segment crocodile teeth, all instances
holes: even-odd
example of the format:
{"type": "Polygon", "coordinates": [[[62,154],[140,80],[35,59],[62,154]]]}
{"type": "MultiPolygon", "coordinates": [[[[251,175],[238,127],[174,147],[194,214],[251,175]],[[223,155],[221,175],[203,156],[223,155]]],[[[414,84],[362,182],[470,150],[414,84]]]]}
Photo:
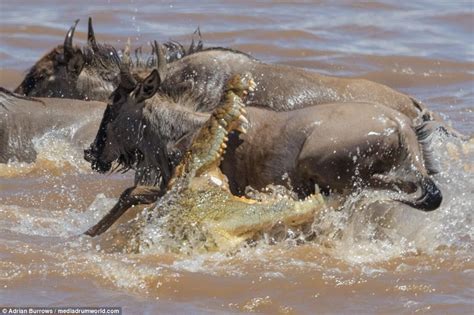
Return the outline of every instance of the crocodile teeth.
{"type": "Polygon", "coordinates": [[[244,124],[248,124],[249,122],[245,116],[241,115],[238,117],[238,118],[240,122],[244,124]]]}
{"type": "Polygon", "coordinates": [[[246,115],[247,113],[247,112],[244,107],[241,107],[239,110],[241,114],[246,115]]]}
{"type": "Polygon", "coordinates": [[[249,80],[249,85],[248,89],[251,93],[252,92],[255,90],[256,84],[254,80],[252,79],[249,80]]]}
{"type": "Polygon", "coordinates": [[[236,128],[236,130],[243,134],[246,134],[247,133],[247,129],[245,127],[241,126],[240,126],[236,128]]]}
{"type": "Polygon", "coordinates": [[[227,127],[228,124],[227,123],[224,119],[220,118],[222,119],[219,119],[219,123],[222,127],[226,128],[224,127],[227,127]]]}
{"type": "Polygon", "coordinates": [[[224,143],[222,143],[221,146],[221,148],[226,149],[227,147],[228,146],[224,143]]]}

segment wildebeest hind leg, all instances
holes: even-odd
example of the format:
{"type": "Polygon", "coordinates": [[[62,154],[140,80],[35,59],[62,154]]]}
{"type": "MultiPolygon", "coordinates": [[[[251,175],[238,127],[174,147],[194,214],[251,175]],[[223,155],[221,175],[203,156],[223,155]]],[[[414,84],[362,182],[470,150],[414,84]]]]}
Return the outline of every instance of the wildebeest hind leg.
{"type": "Polygon", "coordinates": [[[141,204],[150,204],[156,201],[159,197],[163,195],[163,191],[159,188],[148,186],[135,186],[126,189],[121,195],[118,202],[115,205],[97,224],[87,230],[84,234],[94,237],[103,233],[121,217],[130,207],[141,204]]]}

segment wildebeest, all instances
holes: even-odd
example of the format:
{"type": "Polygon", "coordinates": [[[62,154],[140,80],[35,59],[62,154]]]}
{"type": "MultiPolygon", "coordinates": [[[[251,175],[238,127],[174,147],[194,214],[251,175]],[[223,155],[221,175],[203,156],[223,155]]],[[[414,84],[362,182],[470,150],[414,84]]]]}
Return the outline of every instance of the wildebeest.
{"type": "MultiPolygon", "coordinates": [[[[63,44],[51,50],[31,67],[24,79],[15,90],[16,93],[29,96],[46,97],[60,97],[76,99],[106,101],[111,93],[118,85],[121,59],[117,50],[111,45],[98,43],[89,17],[87,45],[82,48],[73,45],[73,40],[75,29],[79,20],[76,20],[67,33],[63,44]]],[[[171,41],[165,43],[165,59],[171,62],[188,54],[195,53],[203,48],[200,30],[198,28],[193,36],[193,40],[189,48],[185,49],[179,42],[171,41]],[[198,35],[198,41],[194,42],[194,35],[198,35]]],[[[153,67],[156,60],[151,57],[143,59],[136,51],[137,58],[134,68],[139,73],[141,68],[153,67]]]]}
{"type": "MultiPolygon", "coordinates": [[[[421,193],[419,197],[408,196],[395,199],[416,208],[427,211],[435,210],[441,204],[442,194],[428,174],[435,171],[431,166],[430,157],[423,141],[423,124],[415,130],[409,118],[395,110],[380,104],[363,102],[350,102],[319,105],[286,112],[277,112],[263,108],[247,107],[249,124],[248,133],[244,135],[232,135],[221,168],[228,178],[231,191],[241,195],[248,185],[258,189],[272,183],[286,185],[293,189],[302,197],[312,194],[316,183],[325,191],[340,191],[351,190],[355,182],[360,181],[368,187],[396,188],[411,194],[418,189],[421,193]]],[[[95,141],[91,147],[101,150],[85,150],[85,158],[102,172],[109,170],[112,162],[117,161],[127,167],[136,167],[139,173],[135,183],[165,188],[172,172],[173,167],[187,148],[194,133],[208,119],[209,114],[199,113],[175,103],[169,98],[158,95],[153,97],[160,87],[160,74],[156,69],[141,82],[133,84],[129,74],[125,73],[121,84],[113,96],[114,103],[108,105],[95,141]]],[[[140,193],[132,188],[120,198],[119,204],[140,203],[140,193]]],[[[99,225],[90,230],[87,234],[94,235],[107,228],[99,225]]],[[[126,210],[118,206],[114,208],[115,213],[126,210]]]]}
{"type": "Polygon", "coordinates": [[[0,163],[6,163],[11,160],[22,162],[31,162],[35,161],[37,153],[34,147],[33,139],[39,137],[52,130],[69,127],[74,127],[75,130],[72,135],[72,141],[79,149],[91,142],[99,125],[101,115],[105,109],[105,104],[101,102],[88,102],[77,100],[50,98],[39,98],[25,97],[14,93],[0,87],[0,163]]]}

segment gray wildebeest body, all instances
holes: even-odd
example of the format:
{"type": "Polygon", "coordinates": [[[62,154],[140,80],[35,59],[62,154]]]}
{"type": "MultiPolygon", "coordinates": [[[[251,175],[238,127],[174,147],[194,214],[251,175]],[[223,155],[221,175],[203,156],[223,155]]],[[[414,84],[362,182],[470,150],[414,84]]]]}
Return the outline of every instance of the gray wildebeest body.
{"type": "Polygon", "coordinates": [[[247,100],[247,106],[267,108],[276,111],[288,111],[323,104],[353,102],[372,102],[389,107],[411,118],[413,127],[423,122],[430,122],[425,128],[434,129],[439,128],[448,134],[464,139],[465,137],[445,123],[438,114],[430,111],[422,103],[407,95],[394,90],[382,84],[360,78],[345,78],[322,75],[312,71],[290,66],[264,63],[244,53],[230,49],[220,48],[209,48],[186,56],[168,65],[166,72],[162,73],[162,83],[160,87],[160,94],[170,96],[175,102],[183,104],[183,99],[191,99],[197,111],[208,112],[213,110],[221,101],[226,82],[233,76],[245,73],[251,74],[257,85],[256,90],[250,94],[247,100]]]}
{"type": "Polygon", "coordinates": [[[70,127],[74,127],[71,141],[81,149],[93,139],[99,124],[101,116],[105,108],[105,104],[100,102],[88,102],[76,100],[49,98],[37,98],[23,97],[0,87],[0,163],[6,163],[10,160],[22,162],[34,162],[36,158],[37,153],[34,148],[33,139],[41,136],[52,130],[70,127]]]}
{"type": "Polygon", "coordinates": [[[300,68],[283,65],[264,63],[244,53],[228,49],[212,48],[190,55],[168,65],[168,69],[160,89],[169,95],[173,96],[178,87],[182,87],[177,96],[179,98],[184,91],[190,93],[195,100],[199,102],[198,110],[208,112],[219,104],[227,80],[236,75],[250,72],[257,85],[256,90],[250,94],[247,100],[247,106],[262,107],[278,111],[287,111],[322,104],[338,102],[374,102],[385,105],[405,114],[412,119],[420,117],[425,110],[423,106],[408,96],[398,92],[384,85],[363,79],[334,77],[321,75],[317,73],[300,68]]]}
{"type": "MultiPolygon", "coordinates": [[[[288,112],[279,112],[258,108],[247,107],[249,124],[248,133],[240,137],[234,134],[228,144],[227,152],[221,165],[222,170],[229,180],[230,190],[241,195],[248,185],[261,188],[273,183],[287,185],[290,181],[291,187],[302,197],[313,193],[315,184],[320,185],[326,191],[350,191],[357,180],[370,187],[398,188],[412,194],[417,188],[421,193],[419,197],[401,197],[397,200],[426,211],[434,210],[440,205],[442,198],[441,193],[429,176],[430,169],[429,156],[423,154],[424,145],[419,139],[410,119],[401,113],[380,104],[357,102],[313,106],[288,112]],[[396,175],[397,170],[406,174],[396,175]]],[[[132,188],[122,195],[118,205],[109,213],[109,219],[126,210],[119,205],[136,204],[160,196],[155,192],[165,188],[173,168],[182,154],[188,147],[194,133],[209,118],[208,114],[192,112],[161,97],[159,102],[151,96],[159,89],[160,80],[158,71],[154,70],[152,74],[134,87],[117,89],[115,97],[117,104],[109,105],[110,114],[105,116],[95,143],[102,142],[99,151],[86,150],[85,157],[92,163],[104,167],[103,171],[107,171],[113,161],[118,161],[127,167],[147,165],[141,172],[160,171],[154,174],[154,192],[147,190],[141,195],[142,187],[132,188]],[[117,112],[113,113],[115,105],[117,112]]],[[[96,235],[106,230],[111,223],[102,221],[88,231],[88,235],[96,235]]],[[[418,133],[421,137],[423,130],[419,128],[418,133]]]]}

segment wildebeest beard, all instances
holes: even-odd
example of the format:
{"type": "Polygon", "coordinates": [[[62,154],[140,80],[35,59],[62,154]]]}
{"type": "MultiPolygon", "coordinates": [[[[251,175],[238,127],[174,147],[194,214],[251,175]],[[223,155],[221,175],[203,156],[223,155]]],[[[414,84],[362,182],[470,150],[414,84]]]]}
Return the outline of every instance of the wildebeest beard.
{"type": "Polygon", "coordinates": [[[148,145],[142,141],[145,137],[143,132],[147,132],[147,127],[150,123],[144,119],[138,123],[138,129],[130,142],[117,139],[117,143],[112,147],[106,147],[108,139],[107,131],[108,125],[114,122],[118,111],[112,107],[114,105],[108,105],[104,113],[96,138],[89,149],[84,150],[84,158],[91,163],[92,169],[101,173],[114,172],[120,172],[125,173],[131,169],[135,169],[135,184],[159,187],[163,188],[168,183],[171,176],[171,170],[176,163],[180,158],[179,153],[172,152],[169,155],[165,142],[156,139],[154,145],[148,145]],[[117,158],[113,161],[104,161],[101,157],[105,150],[115,150],[117,158]],[[148,156],[148,160],[144,161],[144,156],[148,156]]]}
{"type": "Polygon", "coordinates": [[[135,170],[135,185],[141,185],[165,188],[171,177],[171,170],[174,164],[171,157],[169,155],[165,145],[161,144],[157,147],[143,149],[146,150],[152,149],[154,152],[143,152],[141,148],[128,148],[121,146],[120,149],[120,155],[116,161],[116,165],[111,170],[111,172],[120,172],[124,173],[132,169],[135,170]],[[148,156],[151,154],[155,155],[154,156],[153,160],[158,162],[150,164],[151,163],[143,161],[146,154],[148,156]]]}

